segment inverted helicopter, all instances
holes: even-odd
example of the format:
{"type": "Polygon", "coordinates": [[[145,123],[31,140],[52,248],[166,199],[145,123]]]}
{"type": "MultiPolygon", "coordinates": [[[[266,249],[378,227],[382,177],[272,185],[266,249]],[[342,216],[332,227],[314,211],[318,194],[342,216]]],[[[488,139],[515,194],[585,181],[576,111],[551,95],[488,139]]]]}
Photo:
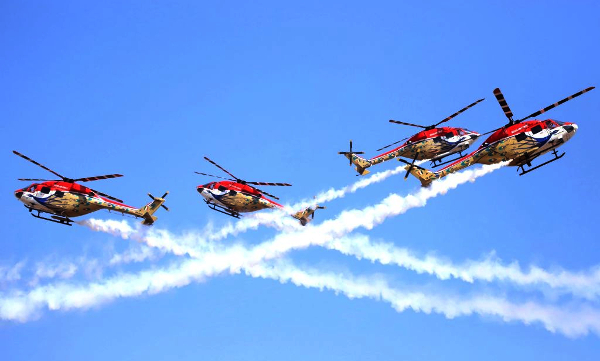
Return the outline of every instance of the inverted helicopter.
{"type": "Polygon", "coordinates": [[[370,172],[366,169],[372,166],[398,157],[402,157],[412,159],[412,163],[404,162],[408,164],[413,164],[417,160],[430,160],[433,168],[453,161],[463,156],[462,152],[468,148],[481,134],[464,128],[446,127],[436,128],[441,124],[448,121],[470,108],[484,100],[480,99],[475,102],[465,107],[434,125],[425,126],[393,120],[388,121],[392,123],[416,127],[425,129],[412,136],[402,139],[377,150],[379,151],[404,141],[401,145],[385,153],[376,156],[368,160],[357,155],[365,152],[354,152],[352,149],[352,141],[350,141],[350,150],[347,152],[338,152],[350,160],[350,165],[354,164],[359,175],[365,175],[370,172]],[[446,161],[443,159],[458,153],[458,158],[446,161]]]}
{"type": "Polygon", "coordinates": [[[578,128],[577,124],[570,122],[561,122],[553,119],[539,120],[526,120],[538,116],[564,103],[595,88],[589,87],[531,114],[524,118],[517,120],[513,120],[513,114],[499,88],[494,89],[494,94],[501,107],[509,121],[507,124],[484,134],[493,133],[476,151],[458,160],[437,172],[432,172],[416,165],[406,166],[407,170],[421,181],[422,186],[428,186],[433,180],[441,178],[465,168],[475,163],[491,164],[509,161],[508,166],[516,166],[521,176],[564,157],[565,153],[558,155],[557,148],[564,144],[574,136],[578,128]],[[548,152],[552,152],[554,158],[533,167],[531,161],[548,152]]]}
{"type": "MultiPolygon", "coordinates": [[[[286,209],[285,207],[266,197],[266,195],[279,200],[279,198],[255,187],[256,185],[265,186],[291,186],[291,184],[285,183],[261,182],[248,182],[237,177],[207,157],[203,158],[233,178],[231,179],[200,172],[195,173],[206,176],[222,179],[222,181],[208,183],[197,187],[197,191],[201,194],[209,208],[216,211],[239,219],[241,213],[245,213],[257,211],[268,208],[286,209]]],[[[326,207],[315,205],[306,208],[291,215],[300,221],[301,225],[306,226],[314,217],[314,212],[318,209],[323,209],[326,207]]]]}
{"type": "Polygon", "coordinates": [[[142,224],[151,226],[158,218],[153,215],[158,208],[162,207],[168,211],[167,207],[163,205],[167,192],[161,198],[156,198],[148,194],[153,201],[140,208],[124,205],[122,200],[79,184],[76,182],[85,182],[122,177],[122,174],[114,174],[80,178],[76,179],[65,177],[41,164],[14,150],[13,153],[50,172],[57,176],[61,180],[29,179],[18,179],[22,181],[33,181],[42,183],[35,183],[14,192],[15,197],[22,202],[32,215],[37,218],[69,226],[74,222],[71,218],[80,216],[104,209],[134,216],[143,219],[142,224]],[[43,213],[49,214],[50,218],[42,216],[43,213]]]}

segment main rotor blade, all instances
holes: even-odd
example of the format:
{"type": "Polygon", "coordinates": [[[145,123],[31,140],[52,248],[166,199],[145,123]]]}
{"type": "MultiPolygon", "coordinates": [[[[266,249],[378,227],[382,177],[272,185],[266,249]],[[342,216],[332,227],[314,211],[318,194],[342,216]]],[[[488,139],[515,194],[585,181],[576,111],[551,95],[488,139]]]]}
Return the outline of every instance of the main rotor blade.
{"type": "Polygon", "coordinates": [[[106,198],[116,201],[120,203],[123,203],[124,201],[115,197],[109,195],[98,191],[90,188],[90,190],[91,190],[97,194],[98,194],[106,198]]]}
{"type": "Polygon", "coordinates": [[[121,177],[124,175],[118,174],[112,174],[108,175],[104,175],[91,177],[88,177],[76,179],[72,180],[75,182],[79,181],[84,182],[94,181],[98,180],[109,179],[114,178],[121,177]]]}
{"type": "Polygon", "coordinates": [[[427,127],[426,126],[418,125],[410,123],[403,122],[394,120],[389,120],[389,122],[399,124],[411,126],[416,127],[422,128],[426,129],[427,127]]]}
{"type": "Polygon", "coordinates": [[[257,185],[274,186],[291,186],[291,184],[286,183],[282,183],[264,182],[246,182],[246,184],[257,185]]]}
{"type": "Polygon", "coordinates": [[[493,92],[496,98],[505,114],[508,119],[512,122],[513,120],[512,121],[513,114],[506,101],[502,93],[499,88],[496,88],[493,92]]]}
{"type": "Polygon", "coordinates": [[[484,100],[486,98],[482,98],[463,108],[457,112],[448,117],[441,121],[437,123],[432,127],[434,127],[449,120],[453,118],[470,108],[484,100]]]}
{"type": "Polygon", "coordinates": [[[52,170],[43,165],[28,157],[18,152],[13,150],[13,153],[31,162],[36,165],[37,165],[46,170],[61,178],[62,179],[67,179],[67,178],[52,170]]]}
{"type": "Polygon", "coordinates": [[[259,189],[255,187],[251,187],[261,193],[269,196],[275,199],[279,200],[279,198],[271,194],[259,189]]]}
{"type": "Polygon", "coordinates": [[[222,167],[207,157],[205,155],[204,159],[208,161],[226,173],[235,179],[238,180],[239,178],[235,176],[228,171],[226,170],[222,167]]]}
{"type": "Polygon", "coordinates": [[[596,87],[589,87],[585,89],[576,93],[557,102],[538,111],[534,113],[533,113],[526,117],[517,121],[518,122],[531,118],[536,117],[539,115],[544,113],[568,101],[585,93],[594,89],[596,87]]]}
{"type": "Polygon", "coordinates": [[[381,148],[376,150],[376,151],[380,151],[391,146],[401,142],[410,138],[411,137],[407,137],[407,138],[402,139],[391,144],[385,146],[381,148]]]}
{"type": "Polygon", "coordinates": [[[17,179],[20,181],[50,181],[52,180],[42,179],[17,179]]]}
{"type": "Polygon", "coordinates": [[[499,127],[501,128],[497,128],[493,130],[487,132],[479,135],[479,137],[495,132],[500,129],[505,128],[503,127],[499,127]]]}
{"type": "Polygon", "coordinates": [[[214,175],[204,173],[200,172],[194,172],[197,174],[213,177],[226,180],[230,180],[235,181],[235,180],[230,179],[214,175]]]}

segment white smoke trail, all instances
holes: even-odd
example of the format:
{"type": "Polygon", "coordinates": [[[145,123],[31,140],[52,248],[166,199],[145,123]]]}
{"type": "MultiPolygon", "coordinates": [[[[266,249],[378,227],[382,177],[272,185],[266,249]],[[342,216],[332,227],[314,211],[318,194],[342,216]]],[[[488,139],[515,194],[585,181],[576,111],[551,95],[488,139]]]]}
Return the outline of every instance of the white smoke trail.
{"type": "Polygon", "coordinates": [[[391,288],[386,281],[379,277],[366,277],[356,278],[351,276],[313,271],[303,271],[286,262],[281,261],[271,265],[260,263],[253,263],[249,255],[252,251],[240,246],[233,246],[218,252],[208,252],[195,259],[189,259],[169,268],[148,270],[135,274],[120,274],[103,281],[80,285],[64,283],[41,286],[27,292],[14,291],[9,294],[0,294],[0,318],[24,322],[39,316],[44,309],[55,310],[87,309],[119,298],[140,296],[146,294],[154,294],[205,280],[209,277],[225,272],[236,273],[243,271],[252,276],[273,279],[306,287],[332,290],[352,298],[366,297],[383,300],[390,303],[399,313],[409,308],[419,312],[434,312],[442,314],[449,318],[476,313],[483,316],[496,316],[506,322],[519,321],[525,324],[540,323],[550,332],[558,332],[570,337],[585,335],[592,332],[600,335],[600,314],[597,310],[587,307],[579,307],[575,310],[567,310],[564,306],[559,308],[531,302],[516,304],[503,299],[490,296],[479,296],[471,298],[453,298],[446,295],[429,294],[421,292],[407,292],[391,288]]]}
{"type": "Polygon", "coordinates": [[[484,295],[466,299],[444,295],[428,294],[421,292],[407,292],[391,288],[386,280],[380,277],[362,277],[358,278],[337,273],[324,273],[314,270],[302,270],[283,260],[268,264],[259,264],[245,268],[245,273],[253,277],[267,278],[278,280],[282,283],[290,282],[298,286],[309,288],[327,289],[344,295],[351,299],[356,298],[369,298],[388,302],[398,312],[402,312],[409,308],[416,312],[433,313],[441,314],[450,319],[460,316],[467,316],[473,314],[498,317],[506,322],[519,321],[527,325],[534,323],[540,323],[550,332],[558,332],[568,337],[576,337],[588,334],[590,331],[600,336],[600,312],[588,306],[573,308],[549,306],[531,302],[516,304],[505,299],[484,295]]]}
{"type": "Polygon", "coordinates": [[[537,286],[544,285],[563,293],[570,293],[575,296],[593,301],[600,298],[600,267],[596,266],[587,271],[574,273],[562,269],[551,272],[535,266],[530,266],[528,271],[523,271],[517,261],[507,265],[503,264],[501,260],[492,255],[481,261],[470,260],[458,265],[433,255],[418,257],[406,248],[399,248],[390,243],[371,243],[369,237],[364,235],[357,235],[334,239],[323,246],[329,249],[338,251],[343,254],[384,264],[393,264],[416,272],[433,275],[442,280],[453,278],[472,283],[476,281],[508,281],[520,286],[537,286]]]}
{"type": "MultiPolygon", "coordinates": [[[[288,207],[289,209],[298,210],[317,203],[324,203],[336,199],[345,197],[348,193],[353,193],[368,186],[381,182],[389,177],[406,171],[405,168],[405,163],[393,169],[375,173],[368,177],[364,177],[352,184],[338,189],[331,188],[328,190],[317,194],[314,199],[307,199],[288,207]]],[[[422,160],[415,162],[416,165],[420,165],[428,160],[422,160]]]]}
{"type": "MultiPolygon", "coordinates": [[[[292,230],[296,228],[298,222],[288,217],[290,214],[305,208],[316,204],[320,204],[344,197],[350,193],[354,193],[359,190],[380,182],[392,176],[405,171],[405,165],[400,165],[394,169],[375,173],[368,177],[362,178],[350,185],[337,189],[332,188],[326,191],[321,192],[312,199],[306,199],[291,205],[285,205],[283,210],[276,210],[266,213],[256,213],[244,216],[242,219],[234,223],[231,222],[217,230],[208,227],[204,232],[205,237],[210,240],[220,240],[232,235],[236,235],[246,231],[256,229],[262,225],[267,225],[276,226],[280,229],[292,230]]],[[[415,162],[417,166],[427,161],[426,160],[415,162]]]]}
{"type": "Polygon", "coordinates": [[[18,262],[12,266],[0,266],[0,284],[17,281],[21,279],[21,273],[27,262],[24,260],[18,262]]]}
{"type": "MultiPolygon", "coordinates": [[[[412,208],[424,206],[429,199],[445,193],[461,184],[474,180],[503,166],[505,164],[495,164],[455,173],[434,182],[427,188],[421,188],[415,193],[403,197],[393,193],[376,205],[360,209],[344,211],[335,219],[325,221],[315,226],[303,227],[294,222],[286,225],[287,220],[280,218],[272,220],[267,224],[280,229],[286,226],[295,230],[290,232],[282,232],[275,236],[273,240],[257,246],[254,258],[260,261],[279,257],[285,253],[295,249],[300,249],[315,245],[319,246],[345,235],[361,227],[369,229],[391,217],[401,214],[412,208]]],[[[92,229],[143,241],[150,246],[179,255],[197,256],[199,247],[205,249],[214,249],[214,244],[200,234],[194,233],[188,233],[182,236],[176,236],[165,230],[145,229],[140,233],[132,233],[129,224],[117,222],[107,222],[100,220],[92,219],[79,223],[92,229]]]]}
{"type": "Polygon", "coordinates": [[[141,238],[149,245],[180,255],[187,254],[200,262],[185,261],[180,267],[163,270],[145,271],[137,275],[120,275],[103,282],[81,287],[64,284],[44,286],[29,292],[15,291],[10,295],[0,297],[0,317],[8,319],[26,320],[32,317],[45,306],[51,309],[64,309],[89,307],[117,297],[134,296],[145,293],[157,292],[165,288],[178,287],[225,271],[238,272],[243,268],[253,267],[267,260],[275,259],[294,249],[300,249],[313,245],[322,245],[361,227],[369,229],[382,222],[389,217],[403,213],[411,208],[424,205],[428,199],[444,193],[468,181],[472,181],[500,167],[496,165],[454,174],[442,180],[434,182],[430,188],[422,188],[413,195],[402,197],[392,194],[377,205],[360,210],[343,211],[337,218],[313,227],[299,228],[297,232],[279,234],[272,240],[255,246],[250,249],[240,246],[224,247],[219,243],[198,240],[195,234],[191,233],[181,236],[173,236],[169,231],[149,229],[136,234],[127,223],[93,220],[81,223],[95,229],[119,235],[128,238],[141,238]],[[193,242],[194,247],[187,246],[193,242]]]}

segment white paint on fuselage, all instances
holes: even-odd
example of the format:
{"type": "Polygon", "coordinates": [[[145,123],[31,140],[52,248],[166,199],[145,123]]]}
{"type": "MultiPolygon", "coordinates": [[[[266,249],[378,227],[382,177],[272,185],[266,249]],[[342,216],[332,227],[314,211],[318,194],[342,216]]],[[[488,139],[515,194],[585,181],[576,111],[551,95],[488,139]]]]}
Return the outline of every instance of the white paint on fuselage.
{"type": "Polygon", "coordinates": [[[561,145],[565,143],[573,137],[577,131],[578,127],[576,124],[564,124],[556,127],[552,129],[544,129],[536,134],[534,134],[530,131],[526,132],[527,135],[537,140],[542,140],[550,136],[550,139],[543,145],[534,153],[536,156],[544,154],[561,145]],[[574,129],[570,132],[568,132],[565,127],[571,127],[574,129]]]}
{"type": "Polygon", "coordinates": [[[444,140],[449,143],[456,143],[456,145],[448,151],[440,154],[431,159],[431,161],[441,160],[443,158],[463,151],[469,148],[475,141],[478,137],[471,137],[477,134],[471,133],[466,135],[455,135],[444,140]]]}
{"type": "Polygon", "coordinates": [[[24,192],[19,199],[21,202],[25,204],[28,208],[45,212],[53,214],[56,214],[56,212],[40,203],[34,198],[40,198],[47,199],[51,194],[46,194],[39,191],[33,192],[24,192]]]}
{"type": "Polygon", "coordinates": [[[210,203],[216,204],[224,207],[228,207],[227,205],[223,203],[218,200],[217,196],[221,196],[226,194],[229,191],[220,191],[217,189],[211,189],[203,188],[201,194],[204,199],[210,203]]]}

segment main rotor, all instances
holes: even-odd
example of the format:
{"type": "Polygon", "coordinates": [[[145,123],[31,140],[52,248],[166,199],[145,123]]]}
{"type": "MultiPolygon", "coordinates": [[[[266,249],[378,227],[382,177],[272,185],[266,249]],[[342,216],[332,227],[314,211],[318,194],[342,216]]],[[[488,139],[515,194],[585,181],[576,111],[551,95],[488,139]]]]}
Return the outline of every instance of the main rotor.
{"type": "MultiPolygon", "coordinates": [[[[485,97],[474,102],[463,108],[451,115],[437,123],[430,125],[426,126],[410,123],[394,120],[389,120],[390,123],[392,123],[410,126],[421,128],[425,130],[430,130],[435,128],[439,125],[443,123],[447,122],[463,112],[479,103],[485,99],[485,97]]],[[[382,150],[403,141],[411,137],[409,137],[402,139],[391,144],[385,146],[376,150],[378,151],[382,150]]]]}
{"type": "MultiPolygon", "coordinates": [[[[75,178],[77,179],[66,177],[49,168],[26,156],[18,152],[13,150],[13,153],[30,162],[50,172],[60,178],[59,180],[37,179],[25,178],[21,178],[17,180],[24,181],[62,181],[67,183],[86,182],[121,177],[124,175],[118,174],[114,174],[95,176],[91,177],[75,178]]],[[[94,192],[105,197],[122,203],[123,201],[119,199],[95,190],[90,188],[94,192]]]]}
{"type": "Polygon", "coordinates": [[[595,89],[595,87],[589,87],[583,90],[582,90],[546,107],[535,112],[523,118],[515,120],[512,112],[500,89],[496,88],[493,92],[497,100],[509,122],[505,125],[501,127],[488,132],[481,134],[485,135],[496,131],[503,128],[517,124],[531,118],[534,118],[556,107],[585,93],[595,89]]]}
{"type": "Polygon", "coordinates": [[[267,195],[276,199],[280,199],[275,196],[257,188],[253,185],[270,186],[290,186],[292,185],[287,183],[269,182],[258,182],[254,181],[250,182],[239,178],[235,176],[212,160],[205,156],[204,159],[217,167],[227,174],[233,178],[226,178],[210,174],[199,172],[194,172],[198,174],[231,181],[245,185],[249,186],[260,193],[267,195]]]}
{"type": "Polygon", "coordinates": [[[485,99],[486,98],[483,98],[476,101],[461,109],[455,113],[442,120],[437,123],[427,126],[420,125],[411,123],[403,122],[395,120],[389,120],[389,122],[398,124],[405,125],[422,128],[425,130],[430,130],[435,128],[439,125],[450,120],[463,112],[479,103],[485,99]]]}

